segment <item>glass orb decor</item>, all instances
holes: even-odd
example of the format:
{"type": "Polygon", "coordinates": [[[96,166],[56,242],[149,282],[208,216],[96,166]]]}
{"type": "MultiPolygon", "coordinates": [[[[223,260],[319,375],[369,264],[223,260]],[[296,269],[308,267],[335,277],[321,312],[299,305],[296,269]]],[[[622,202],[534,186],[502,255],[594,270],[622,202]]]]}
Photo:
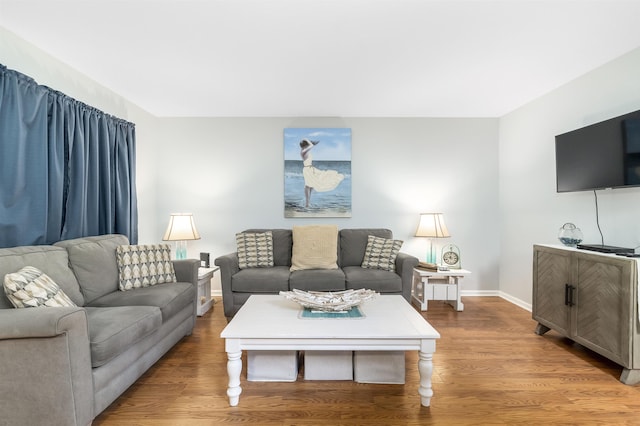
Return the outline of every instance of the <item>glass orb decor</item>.
{"type": "Polygon", "coordinates": [[[574,247],[581,243],[583,239],[583,232],[572,223],[565,223],[559,230],[558,238],[565,246],[574,247]]]}

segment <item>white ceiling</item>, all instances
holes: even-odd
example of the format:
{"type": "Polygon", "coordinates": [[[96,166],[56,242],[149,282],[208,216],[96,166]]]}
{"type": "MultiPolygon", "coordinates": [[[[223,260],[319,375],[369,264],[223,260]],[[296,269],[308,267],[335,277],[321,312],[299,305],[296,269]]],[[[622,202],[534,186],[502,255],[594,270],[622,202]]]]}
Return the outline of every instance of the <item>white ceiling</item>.
{"type": "Polygon", "coordinates": [[[498,117],[631,50],[640,46],[640,0],[446,0],[0,0],[0,25],[157,116],[230,116],[457,117],[498,117]]]}

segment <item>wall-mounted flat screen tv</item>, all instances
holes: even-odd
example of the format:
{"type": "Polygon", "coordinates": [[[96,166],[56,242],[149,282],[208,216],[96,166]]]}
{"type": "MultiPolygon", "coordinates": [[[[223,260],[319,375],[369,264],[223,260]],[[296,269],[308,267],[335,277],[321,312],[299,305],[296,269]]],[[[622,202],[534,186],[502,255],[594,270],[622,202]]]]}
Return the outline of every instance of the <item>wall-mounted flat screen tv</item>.
{"type": "Polygon", "coordinates": [[[567,192],[636,186],[640,186],[640,110],[559,135],[555,137],[556,161],[557,192],[567,192]]]}

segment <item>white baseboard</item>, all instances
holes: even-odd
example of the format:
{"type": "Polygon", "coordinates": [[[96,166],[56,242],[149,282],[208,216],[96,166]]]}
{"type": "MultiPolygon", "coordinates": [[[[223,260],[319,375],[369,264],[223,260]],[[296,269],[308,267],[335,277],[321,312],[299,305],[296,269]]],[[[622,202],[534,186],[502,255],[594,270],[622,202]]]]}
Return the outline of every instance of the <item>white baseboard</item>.
{"type": "Polygon", "coordinates": [[[461,292],[461,296],[470,296],[491,297],[499,297],[501,296],[499,291],[497,290],[462,290],[461,292]]]}
{"type": "MultiPolygon", "coordinates": [[[[504,299],[530,312],[532,309],[531,304],[525,302],[506,293],[502,292],[498,290],[464,290],[461,292],[461,296],[466,297],[499,297],[504,299]]],[[[222,297],[222,293],[221,290],[212,290],[212,297],[222,297]]]]}
{"type": "Polygon", "coordinates": [[[506,293],[502,292],[500,292],[500,297],[526,310],[530,312],[532,311],[532,305],[510,295],[506,293]]]}
{"type": "Polygon", "coordinates": [[[532,311],[532,307],[530,303],[525,302],[508,294],[498,290],[464,290],[461,292],[461,296],[492,297],[499,297],[504,299],[530,312],[532,311]]]}

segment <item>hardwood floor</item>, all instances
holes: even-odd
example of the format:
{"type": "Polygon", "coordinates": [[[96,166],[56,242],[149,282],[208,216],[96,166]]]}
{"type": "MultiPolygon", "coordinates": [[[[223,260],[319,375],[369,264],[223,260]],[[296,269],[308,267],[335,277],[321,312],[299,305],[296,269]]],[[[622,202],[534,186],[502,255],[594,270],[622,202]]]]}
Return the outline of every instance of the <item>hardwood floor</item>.
{"type": "Polygon", "coordinates": [[[622,367],[550,331],[542,337],[533,333],[536,325],[527,311],[497,297],[465,297],[465,312],[457,312],[445,303],[431,301],[424,316],[441,334],[434,357],[433,387],[434,393],[430,407],[421,407],[418,392],[417,353],[406,353],[407,374],[405,385],[360,384],[348,381],[304,381],[301,374],[294,383],[263,383],[246,381],[246,364],[243,369],[241,397],[239,407],[229,407],[226,393],[227,379],[224,341],[218,336],[226,324],[220,300],[204,317],[199,317],[193,335],[185,338],[94,421],[94,425],[204,425],[227,424],[284,425],[429,425],[593,424],[640,425],[640,386],[627,386],[618,381],[622,367]]]}

